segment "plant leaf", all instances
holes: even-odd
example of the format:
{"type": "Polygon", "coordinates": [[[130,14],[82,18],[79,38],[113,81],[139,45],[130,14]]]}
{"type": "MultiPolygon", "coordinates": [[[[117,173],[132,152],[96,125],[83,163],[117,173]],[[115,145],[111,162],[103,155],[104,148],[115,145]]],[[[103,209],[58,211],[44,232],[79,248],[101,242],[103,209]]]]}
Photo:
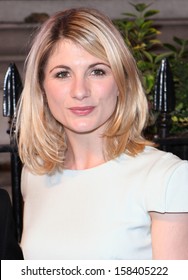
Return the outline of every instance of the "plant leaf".
{"type": "Polygon", "coordinates": [[[172,54],[171,52],[168,52],[164,53],[157,55],[155,59],[155,63],[161,62],[162,59],[167,57],[172,54]]]}
{"type": "Polygon", "coordinates": [[[168,43],[164,43],[163,45],[164,47],[169,49],[174,52],[177,52],[177,48],[173,45],[168,43]]]}
{"type": "Polygon", "coordinates": [[[126,16],[135,18],[137,16],[135,14],[131,13],[123,13],[123,15],[127,15],[126,16]]]}
{"type": "Polygon", "coordinates": [[[152,53],[145,51],[143,51],[143,53],[152,64],[153,62],[153,57],[152,53]]]}
{"type": "Polygon", "coordinates": [[[147,7],[148,9],[149,5],[147,5],[144,3],[132,4],[131,2],[132,7],[133,5],[134,7],[138,12],[143,12],[147,7]]]}
{"type": "Polygon", "coordinates": [[[184,45],[185,41],[184,39],[179,38],[175,36],[174,35],[173,39],[175,42],[181,46],[184,45]]]}
{"type": "Polygon", "coordinates": [[[145,18],[150,17],[154,15],[159,13],[159,11],[157,10],[150,10],[148,11],[144,14],[144,16],[145,18]]]}

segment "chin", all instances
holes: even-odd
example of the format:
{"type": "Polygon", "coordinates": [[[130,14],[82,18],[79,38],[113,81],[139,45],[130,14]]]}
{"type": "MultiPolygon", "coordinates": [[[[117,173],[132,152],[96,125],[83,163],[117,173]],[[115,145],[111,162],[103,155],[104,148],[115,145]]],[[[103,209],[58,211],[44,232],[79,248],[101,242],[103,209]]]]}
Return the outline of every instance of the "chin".
{"type": "Polygon", "coordinates": [[[76,133],[79,134],[87,134],[91,133],[95,131],[99,128],[98,126],[94,126],[90,127],[92,126],[78,127],[79,126],[75,127],[69,130],[71,130],[71,131],[76,133]]]}
{"type": "Polygon", "coordinates": [[[80,122],[82,121],[75,122],[71,124],[68,126],[65,125],[66,128],[71,131],[80,134],[88,134],[93,132],[99,130],[102,132],[104,131],[104,122],[98,122],[92,123],[90,119],[88,122],[84,121],[80,122]]]}

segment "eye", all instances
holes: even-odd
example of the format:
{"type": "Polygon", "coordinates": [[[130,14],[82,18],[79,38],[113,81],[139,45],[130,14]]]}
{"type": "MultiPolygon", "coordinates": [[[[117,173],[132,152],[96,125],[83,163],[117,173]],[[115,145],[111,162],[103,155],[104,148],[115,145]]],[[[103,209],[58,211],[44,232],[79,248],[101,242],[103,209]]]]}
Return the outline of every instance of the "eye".
{"type": "Polygon", "coordinates": [[[98,76],[102,76],[106,74],[106,72],[102,69],[94,69],[91,73],[91,75],[98,76]]]}
{"type": "Polygon", "coordinates": [[[69,77],[70,75],[68,71],[60,71],[56,73],[55,76],[55,77],[64,79],[65,78],[69,77]]]}

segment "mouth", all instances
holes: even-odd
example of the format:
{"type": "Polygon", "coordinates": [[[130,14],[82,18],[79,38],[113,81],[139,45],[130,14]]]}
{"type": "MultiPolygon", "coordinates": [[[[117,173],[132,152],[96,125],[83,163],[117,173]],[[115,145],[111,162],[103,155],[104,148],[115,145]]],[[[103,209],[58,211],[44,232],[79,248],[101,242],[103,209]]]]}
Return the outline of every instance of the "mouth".
{"type": "Polygon", "coordinates": [[[74,114],[80,116],[84,116],[88,115],[93,112],[93,111],[95,107],[93,106],[83,106],[81,107],[70,107],[69,110],[74,114]]]}

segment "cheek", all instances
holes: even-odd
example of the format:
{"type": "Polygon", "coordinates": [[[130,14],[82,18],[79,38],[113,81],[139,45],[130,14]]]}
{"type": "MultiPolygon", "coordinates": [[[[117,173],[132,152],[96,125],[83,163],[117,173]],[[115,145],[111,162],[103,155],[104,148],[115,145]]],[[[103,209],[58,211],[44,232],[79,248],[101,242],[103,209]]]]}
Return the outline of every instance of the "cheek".
{"type": "Polygon", "coordinates": [[[113,114],[116,108],[117,104],[118,97],[119,93],[117,86],[116,85],[112,87],[112,90],[110,94],[109,103],[110,103],[109,106],[111,109],[111,114],[113,114]]]}
{"type": "Polygon", "coordinates": [[[102,121],[109,119],[113,114],[116,108],[117,104],[117,98],[118,98],[114,91],[113,92],[109,92],[109,94],[102,99],[104,100],[101,100],[100,113],[101,114],[100,117],[102,121]]]}
{"type": "Polygon", "coordinates": [[[116,108],[117,104],[117,97],[118,99],[117,95],[113,95],[110,101],[109,107],[111,108],[111,114],[113,114],[116,108]]]}
{"type": "Polygon", "coordinates": [[[116,105],[117,101],[118,94],[119,96],[118,90],[116,85],[112,84],[112,86],[107,89],[109,90],[107,90],[104,98],[104,102],[113,109],[116,105]]]}
{"type": "Polygon", "coordinates": [[[46,94],[47,103],[50,111],[53,116],[57,121],[61,121],[62,116],[63,118],[64,112],[63,114],[64,110],[64,105],[63,105],[64,103],[62,99],[58,93],[55,93],[54,90],[52,95],[49,91],[46,94]]]}
{"type": "Polygon", "coordinates": [[[44,88],[48,104],[51,109],[53,106],[57,106],[61,104],[63,102],[64,94],[62,93],[62,89],[57,86],[58,85],[52,84],[48,84],[44,85],[44,88]]]}

